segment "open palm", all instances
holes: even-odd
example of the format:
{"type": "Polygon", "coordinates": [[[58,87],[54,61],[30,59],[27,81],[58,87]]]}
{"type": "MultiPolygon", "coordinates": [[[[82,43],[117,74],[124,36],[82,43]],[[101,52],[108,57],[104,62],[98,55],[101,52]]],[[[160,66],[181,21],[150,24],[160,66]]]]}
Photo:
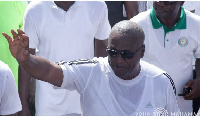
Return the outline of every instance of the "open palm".
{"type": "Polygon", "coordinates": [[[7,40],[9,44],[9,48],[12,55],[12,56],[18,60],[22,61],[27,60],[27,59],[29,56],[28,50],[29,48],[29,40],[27,36],[26,36],[24,32],[19,29],[17,30],[18,32],[18,34],[13,30],[11,30],[12,36],[13,34],[13,39],[7,34],[6,33],[2,33],[3,35],[7,40]],[[19,34],[19,36],[17,35],[19,34]]]}

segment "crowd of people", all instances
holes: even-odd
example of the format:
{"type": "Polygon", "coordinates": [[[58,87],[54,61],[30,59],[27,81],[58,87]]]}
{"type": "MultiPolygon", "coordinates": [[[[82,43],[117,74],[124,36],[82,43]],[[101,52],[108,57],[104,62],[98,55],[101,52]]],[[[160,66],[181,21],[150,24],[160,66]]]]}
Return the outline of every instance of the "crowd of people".
{"type": "Polygon", "coordinates": [[[2,34],[0,40],[0,102],[0,115],[39,116],[93,116],[97,115],[102,116],[152,116],[156,115],[183,116],[188,116],[197,115],[200,105],[200,32],[200,17],[198,14],[198,8],[187,9],[187,5],[192,4],[200,4],[198,1],[190,3],[182,1],[75,1],[33,1],[29,3],[24,1],[0,1],[0,21],[2,34]]]}

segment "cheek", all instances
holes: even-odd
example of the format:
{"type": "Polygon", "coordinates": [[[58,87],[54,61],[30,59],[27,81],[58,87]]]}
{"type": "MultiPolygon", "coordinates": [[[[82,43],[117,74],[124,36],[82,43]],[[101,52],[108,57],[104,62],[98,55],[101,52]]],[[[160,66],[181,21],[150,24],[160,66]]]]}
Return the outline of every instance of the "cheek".
{"type": "Polygon", "coordinates": [[[110,57],[109,59],[108,57],[108,62],[110,66],[118,65],[118,63],[115,58],[110,57]]]}
{"type": "Polygon", "coordinates": [[[128,61],[128,64],[131,69],[134,69],[139,62],[140,62],[140,59],[139,54],[137,57],[136,55],[134,59],[133,57],[133,59],[128,61]]]}
{"type": "Polygon", "coordinates": [[[169,14],[177,15],[180,9],[179,7],[173,7],[172,9],[171,7],[169,14]]]}
{"type": "Polygon", "coordinates": [[[134,69],[136,65],[136,63],[134,62],[129,62],[128,65],[130,69],[134,69]]]}

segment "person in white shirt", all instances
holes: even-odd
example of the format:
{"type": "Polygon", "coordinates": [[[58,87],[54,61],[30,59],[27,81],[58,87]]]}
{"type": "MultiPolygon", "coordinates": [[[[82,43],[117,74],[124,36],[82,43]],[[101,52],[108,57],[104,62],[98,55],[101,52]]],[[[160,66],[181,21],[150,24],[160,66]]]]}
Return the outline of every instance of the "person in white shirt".
{"type": "Polygon", "coordinates": [[[176,115],[180,114],[175,95],[175,88],[173,81],[167,73],[156,67],[140,60],[143,56],[145,51],[144,38],[144,33],[141,27],[131,21],[126,20],[116,24],[112,29],[109,38],[107,52],[109,57],[101,58],[95,58],[91,60],[83,60],[67,62],[60,62],[58,65],[43,58],[32,55],[28,52],[28,37],[20,30],[17,32],[21,35],[20,38],[14,30],[11,31],[14,37],[13,41],[11,37],[4,33],[3,34],[8,40],[10,46],[10,50],[12,54],[17,60],[24,70],[36,79],[48,82],[56,86],[58,86],[64,89],[73,90],[77,90],[81,97],[81,101],[83,109],[83,115],[107,115],[111,116],[134,115],[176,115]]]}
{"type": "Polygon", "coordinates": [[[177,89],[177,99],[181,111],[191,115],[193,112],[192,104],[192,100],[200,97],[200,64],[200,38],[199,40],[200,34],[200,17],[190,12],[181,6],[185,3],[182,1],[154,1],[153,4],[153,8],[136,16],[130,20],[137,23],[144,28],[145,38],[146,51],[143,60],[152,64],[166,71],[172,78],[175,84],[177,89]],[[183,92],[183,88],[187,88],[192,87],[192,91],[187,95],[183,96],[178,96],[180,94],[183,92]],[[193,59],[197,60],[196,61],[195,65],[196,75],[196,79],[193,79],[193,59]]]}
{"type": "MultiPolygon", "coordinates": [[[[34,53],[38,56],[43,57],[53,62],[63,60],[70,61],[82,58],[86,58],[90,59],[96,56],[106,56],[106,51],[104,51],[107,46],[107,39],[109,35],[111,28],[108,19],[108,12],[106,4],[102,1],[32,1],[28,6],[25,13],[24,20],[24,30],[28,37],[29,36],[30,43],[29,44],[30,52],[34,53]]],[[[36,112],[35,115],[57,116],[66,115],[82,115],[80,104],[80,95],[75,91],[70,91],[54,87],[54,86],[46,82],[36,80],[35,105],[36,112]],[[65,110],[61,109],[65,107],[65,110]]],[[[19,80],[21,84],[20,87],[21,94],[23,106],[22,115],[28,115],[27,104],[27,93],[26,93],[29,88],[27,84],[29,83],[28,78],[24,78],[27,73],[19,73],[22,75],[19,80]]]]}
{"type": "Polygon", "coordinates": [[[17,115],[17,112],[21,111],[22,109],[21,101],[20,100],[17,89],[15,82],[14,77],[11,70],[8,66],[8,65],[4,63],[1,60],[0,62],[0,115],[17,115]]]}
{"type": "MultiPolygon", "coordinates": [[[[186,9],[191,12],[195,14],[200,16],[200,9],[199,4],[200,6],[200,1],[184,1],[183,7],[185,8],[183,9],[186,9]]],[[[151,9],[153,6],[153,1],[147,1],[147,9],[151,9]]]]}

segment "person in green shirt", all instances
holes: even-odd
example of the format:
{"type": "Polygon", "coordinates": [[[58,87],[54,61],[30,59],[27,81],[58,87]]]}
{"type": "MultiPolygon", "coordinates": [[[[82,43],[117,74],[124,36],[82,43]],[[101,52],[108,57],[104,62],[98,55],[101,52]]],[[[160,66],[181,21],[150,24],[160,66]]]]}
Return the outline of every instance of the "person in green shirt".
{"type": "MultiPolygon", "coordinates": [[[[17,30],[18,28],[21,29],[23,28],[23,20],[24,14],[27,4],[25,1],[0,1],[0,32],[5,32],[10,35],[12,35],[11,34],[10,30],[12,29],[17,30]],[[14,19],[16,20],[13,20],[14,19]]],[[[1,34],[0,36],[0,60],[7,64],[10,68],[15,78],[16,85],[18,86],[18,64],[16,60],[12,56],[10,53],[9,47],[7,42],[1,34]]]]}

